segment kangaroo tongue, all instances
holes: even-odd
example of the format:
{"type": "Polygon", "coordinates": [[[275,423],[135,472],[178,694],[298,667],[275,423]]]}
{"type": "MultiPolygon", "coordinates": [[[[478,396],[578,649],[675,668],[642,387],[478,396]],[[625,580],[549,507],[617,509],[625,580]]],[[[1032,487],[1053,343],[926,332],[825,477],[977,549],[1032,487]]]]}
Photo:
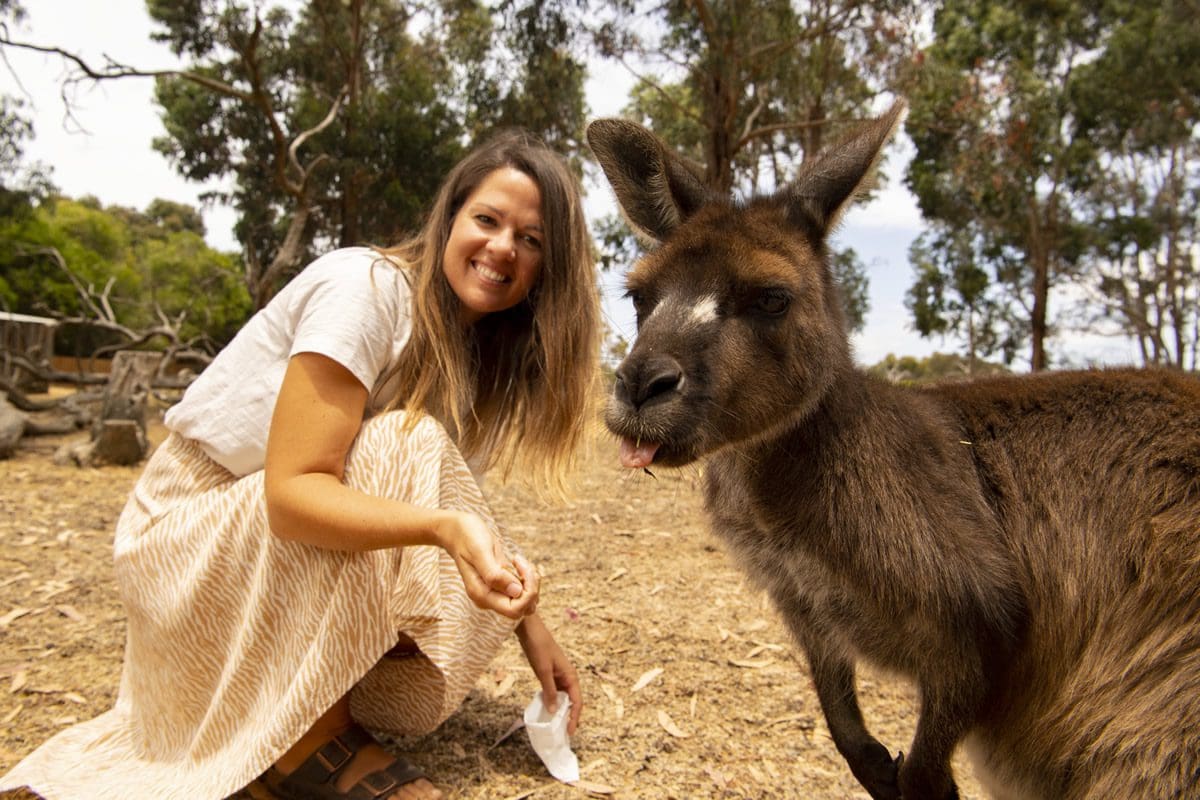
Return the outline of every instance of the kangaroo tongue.
{"type": "Polygon", "coordinates": [[[643,468],[649,466],[652,462],[655,454],[659,447],[659,443],[642,442],[627,438],[622,438],[620,445],[620,461],[623,466],[629,468],[643,468]]]}

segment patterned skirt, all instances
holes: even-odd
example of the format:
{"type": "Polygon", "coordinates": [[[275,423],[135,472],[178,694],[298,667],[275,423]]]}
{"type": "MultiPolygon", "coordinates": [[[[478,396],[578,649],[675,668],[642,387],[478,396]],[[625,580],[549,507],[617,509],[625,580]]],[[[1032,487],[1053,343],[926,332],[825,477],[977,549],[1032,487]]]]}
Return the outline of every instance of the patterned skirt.
{"type": "MultiPolygon", "coordinates": [[[[172,434],[151,457],[117,524],[114,560],[117,581],[128,616],[127,646],[118,697],[112,711],[58,733],[0,780],[0,789],[28,786],[47,799],[224,798],[250,782],[294,743],[336,700],[351,690],[351,712],[364,726],[401,735],[432,731],[457,708],[512,630],[514,622],[471,604],[452,559],[438,547],[414,547],[358,553],[335,552],[276,538],[268,529],[261,471],[238,478],[211,460],[196,443],[172,434]],[[386,658],[400,631],[417,641],[422,657],[386,658]]],[[[403,412],[392,412],[366,422],[348,458],[345,483],[364,492],[424,506],[470,510],[494,524],[479,487],[455,445],[435,421],[423,418],[412,431],[403,431],[403,412]]]]}

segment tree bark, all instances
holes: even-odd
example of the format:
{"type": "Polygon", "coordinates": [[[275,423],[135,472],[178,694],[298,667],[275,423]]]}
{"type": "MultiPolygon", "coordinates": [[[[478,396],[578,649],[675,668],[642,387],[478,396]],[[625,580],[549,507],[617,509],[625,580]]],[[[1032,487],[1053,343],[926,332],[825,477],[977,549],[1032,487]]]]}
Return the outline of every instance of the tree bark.
{"type": "Polygon", "coordinates": [[[90,442],[70,454],[69,458],[84,466],[107,464],[125,465],[138,463],[146,454],[148,443],[145,433],[145,418],[146,404],[162,354],[155,352],[119,351],[114,358],[109,382],[105,390],[99,418],[92,428],[90,442]]]}

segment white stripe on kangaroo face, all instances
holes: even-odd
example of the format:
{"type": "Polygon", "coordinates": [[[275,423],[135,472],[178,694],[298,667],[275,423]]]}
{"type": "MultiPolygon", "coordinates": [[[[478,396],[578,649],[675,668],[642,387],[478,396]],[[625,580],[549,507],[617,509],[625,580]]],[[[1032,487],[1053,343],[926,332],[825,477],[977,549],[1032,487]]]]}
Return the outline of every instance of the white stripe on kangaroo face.
{"type": "Polygon", "coordinates": [[[700,299],[692,309],[690,317],[691,321],[697,324],[704,324],[717,321],[718,315],[718,306],[717,297],[710,295],[706,295],[700,299]]]}
{"type": "Polygon", "coordinates": [[[713,295],[704,295],[694,302],[690,303],[676,294],[670,294],[662,302],[658,303],[649,316],[643,323],[643,327],[659,317],[665,317],[664,324],[670,324],[673,320],[675,326],[681,329],[687,326],[696,326],[715,322],[718,318],[718,299],[713,295]]]}

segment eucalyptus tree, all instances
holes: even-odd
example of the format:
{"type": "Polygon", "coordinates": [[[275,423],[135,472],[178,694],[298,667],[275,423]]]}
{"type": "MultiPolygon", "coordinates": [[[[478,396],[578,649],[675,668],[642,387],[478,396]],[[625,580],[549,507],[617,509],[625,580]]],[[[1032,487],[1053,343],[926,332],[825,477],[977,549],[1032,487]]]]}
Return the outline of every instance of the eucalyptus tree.
{"type": "Polygon", "coordinates": [[[1067,321],[1081,289],[1101,294],[1126,331],[1141,337],[1148,360],[1163,360],[1144,309],[1159,304],[1163,320],[1179,320],[1195,289],[1181,289],[1195,238],[1195,214],[1197,58],[1200,42],[1196,32],[1194,0],[1069,0],[1053,3],[1006,3],[995,0],[943,0],[934,17],[932,45],[922,53],[907,129],[917,149],[906,176],[930,229],[926,239],[944,245],[938,262],[913,258],[919,273],[910,296],[918,327],[964,331],[967,317],[941,313],[933,287],[954,298],[946,312],[982,297],[1001,312],[987,316],[984,343],[1000,349],[1025,340],[1030,345],[1030,367],[1037,370],[1047,367],[1047,340],[1067,321]],[[959,281],[967,273],[987,275],[987,287],[959,281]],[[1151,239],[1157,255],[1146,252],[1151,239]]]}
{"type": "Polygon", "coordinates": [[[1088,254],[1098,267],[1087,286],[1099,309],[1085,321],[1104,330],[1125,334],[1135,340],[1143,363],[1197,369],[1200,358],[1200,152],[1200,26],[1196,25],[1197,3],[1184,0],[1159,1],[1106,0],[1103,12],[1115,22],[1102,54],[1078,70],[1073,95],[1081,128],[1090,132],[1097,154],[1087,162],[1087,187],[1082,203],[1092,223],[1088,254]]]}

